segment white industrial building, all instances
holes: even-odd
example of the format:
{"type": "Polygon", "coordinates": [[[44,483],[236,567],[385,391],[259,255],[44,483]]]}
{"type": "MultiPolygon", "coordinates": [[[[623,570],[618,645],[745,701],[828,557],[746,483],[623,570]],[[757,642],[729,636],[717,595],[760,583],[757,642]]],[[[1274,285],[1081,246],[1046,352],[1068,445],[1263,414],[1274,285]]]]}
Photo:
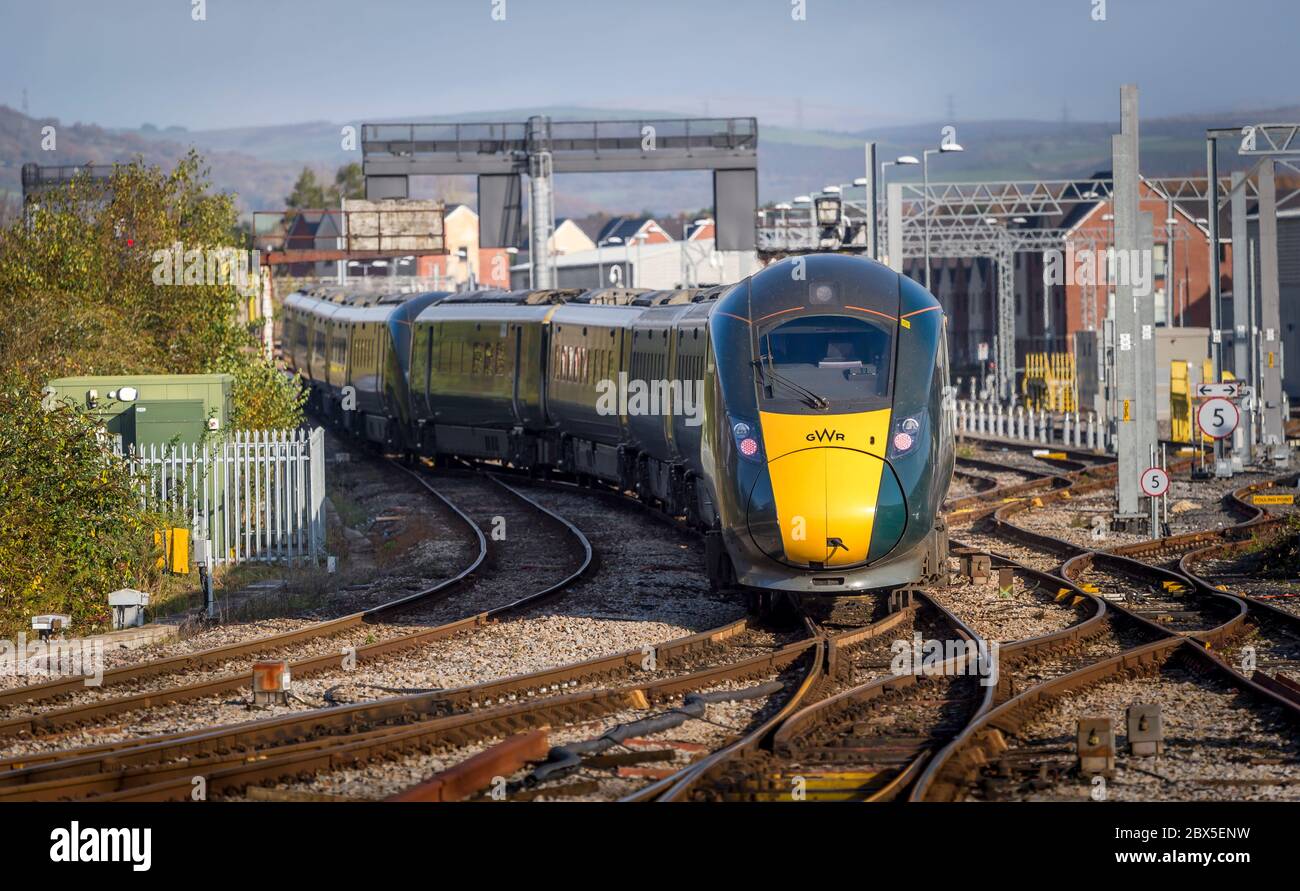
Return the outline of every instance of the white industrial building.
{"type": "MultiPolygon", "coordinates": [[[[592,288],[615,285],[649,289],[663,289],[703,286],[736,282],[759,270],[761,266],[754,251],[715,251],[713,238],[695,240],[610,246],[560,255],[553,258],[556,286],[560,288],[592,288]]],[[[529,265],[521,263],[511,267],[511,287],[519,289],[531,288],[529,265]]]]}

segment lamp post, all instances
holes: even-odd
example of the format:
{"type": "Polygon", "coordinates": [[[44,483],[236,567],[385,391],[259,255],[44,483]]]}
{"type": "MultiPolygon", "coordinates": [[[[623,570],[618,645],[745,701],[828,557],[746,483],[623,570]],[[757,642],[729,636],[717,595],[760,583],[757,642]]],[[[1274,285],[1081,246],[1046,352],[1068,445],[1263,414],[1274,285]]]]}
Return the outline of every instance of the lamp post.
{"type": "MultiPolygon", "coordinates": [[[[922,163],[915,156],[903,155],[892,161],[881,161],[879,183],[877,189],[878,193],[884,194],[885,178],[885,169],[890,166],[913,166],[922,163]]],[[[876,219],[877,223],[876,228],[877,238],[882,227],[883,215],[877,214],[877,207],[872,207],[870,212],[877,215],[876,219]]],[[[877,245],[876,259],[879,259],[880,255],[877,245]]]]}
{"type": "Polygon", "coordinates": [[[602,250],[604,246],[611,244],[619,244],[623,242],[620,236],[611,236],[607,238],[600,240],[597,244],[598,276],[598,287],[604,287],[606,283],[603,274],[603,259],[602,250]]]}
{"type": "Polygon", "coordinates": [[[954,142],[941,144],[940,148],[924,150],[922,158],[924,191],[923,198],[924,246],[924,257],[925,269],[924,282],[927,292],[931,287],[930,252],[929,224],[930,218],[929,208],[930,202],[928,175],[928,159],[931,154],[938,154],[964,151],[963,146],[954,142]]]}
{"type": "Polygon", "coordinates": [[[641,247],[642,243],[648,240],[649,236],[643,233],[639,233],[631,238],[625,245],[625,252],[627,256],[629,267],[631,262],[630,251],[630,247],[633,242],[637,245],[636,266],[630,268],[629,281],[628,286],[633,288],[638,287],[636,283],[639,278],[639,272],[641,265],[641,247]]]}

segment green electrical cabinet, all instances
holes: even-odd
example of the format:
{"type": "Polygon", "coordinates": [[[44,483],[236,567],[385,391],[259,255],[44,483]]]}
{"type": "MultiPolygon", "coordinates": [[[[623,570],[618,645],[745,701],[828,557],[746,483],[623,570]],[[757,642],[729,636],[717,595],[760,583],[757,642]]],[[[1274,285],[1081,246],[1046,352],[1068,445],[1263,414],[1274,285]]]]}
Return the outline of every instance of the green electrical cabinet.
{"type": "Polygon", "coordinates": [[[197,443],[207,431],[227,431],[231,412],[232,375],[224,374],[206,375],[116,375],[73,377],[50,380],[44,391],[45,398],[55,402],[68,401],[88,409],[103,422],[109,433],[120,437],[123,450],[166,446],[172,443],[197,443]]]}

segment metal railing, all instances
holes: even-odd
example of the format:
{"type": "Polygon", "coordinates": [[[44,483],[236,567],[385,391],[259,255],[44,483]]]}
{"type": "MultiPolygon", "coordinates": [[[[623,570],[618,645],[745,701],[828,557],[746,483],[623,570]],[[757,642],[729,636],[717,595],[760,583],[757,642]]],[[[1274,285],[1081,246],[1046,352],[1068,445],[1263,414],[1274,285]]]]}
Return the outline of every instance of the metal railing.
{"type": "Polygon", "coordinates": [[[320,427],[313,430],[237,431],[229,438],[218,442],[180,444],[165,449],[152,445],[120,455],[139,481],[142,500],[146,506],[179,514],[187,518],[195,538],[209,540],[212,563],[319,560],[325,550],[325,523],[324,432],[320,427]]]}
{"type": "MultiPolygon", "coordinates": [[[[653,133],[656,149],[703,149],[752,152],[757,147],[757,119],[752,117],[728,118],[637,119],[594,121],[551,121],[545,130],[549,151],[594,153],[628,151],[641,152],[648,131],[653,133]]],[[[479,123],[422,123],[364,124],[362,128],[363,156],[367,158],[433,156],[460,158],[486,154],[526,154],[530,151],[528,123],[483,122],[479,123]]]]}
{"type": "Polygon", "coordinates": [[[1113,451],[1106,425],[1100,424],[1095,413],[1072,412],[1056,413],[1040,410],[1027,409],[1023,406],[1007,406],[997,402],[975,401],[958,401],[956,408],[956,426],[959,434],[970,434],[1049,445],[1058,444],[1069,448],[1113,451]]]}

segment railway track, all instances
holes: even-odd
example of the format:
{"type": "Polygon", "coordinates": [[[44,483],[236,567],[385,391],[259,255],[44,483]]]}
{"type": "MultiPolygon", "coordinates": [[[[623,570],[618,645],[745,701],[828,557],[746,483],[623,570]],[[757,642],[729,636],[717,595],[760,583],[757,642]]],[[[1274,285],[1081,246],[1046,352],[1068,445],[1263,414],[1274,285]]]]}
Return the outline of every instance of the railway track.
{"type": "MultiPolygon", "coordinates": [[[[815,700],[794,711],[779,724],[749,735],[677,777],[658,797],[662,800],[740,800],[753,801],[823,799],[868,800],[893,794],[940,742],[957,731],[988,702],[992,687],[981,685],[979,675],[960,673],[958,657],[933,666],[933,672],[894,673],[888,660],[879,663],[876,678],[836,691],[834,679],[841,669],[831,665],[826,681],[808,697],[815,700]]],[[[982,641],[952,613],[925,595],[918,593],[912,631],[927,640],[956,641],[976,646],[982,641]]],[[[826,649],[837,662],[845,659],[845,637],[828,636],[826,649]]],[[[879,627],[867,626],[876,638],[880,636],[879,627]]],[[[888,640],[900,640],[896,630],[888,640]]]]}
{"type": "MultiPolygon", "coordinates": [[[[1062,733],[1062,714],[1077,716],[1079,707],[1104,708],[1106,703],[1089,700],[1087,690],[1113,682],[1122,695],[1137,695],[1123,683],[1134,675],[1147,679],[1146,695],[1159,694],[1161,677],[1178,693],[1219,685],[1203,693],[1209,712],[1231,725],[1222,696],[1242,694],[1256,708],[1248,719],[1236,714],[1239,723],[1294,724],[1300,719],[1300,696],[1293,700],[1273,675],[1251,677],[1229,664],[1252,645],[1279,674],[1293,670],[1300,655],[1300,629],[1295,616],[1229,593],[1230,587],[1196,575],[1191,568],[1214,555],[1250,548],[1239,538],[1280,522],[1252,504],[1252,493],[1287,480],[1258,482],[1227,494],[1224,505],[1240,522],[1226,529],[1193,533],[1097,551],[1014,524],[1012,517],[1046,503],[1067,501],[1089,484],[1076,481],[1031,500],[1019,499],[973,516],[982,526],[975,545],[1002,545],[1016,555],[1030,554],[1040,570],[1059,562],[1054,575],[1067,583],[1062,595],[1098,597],[1109,615],[1105,633],[1061,658],[1017,664],[1004,658],[1006,686],[996,707],[975,720],[927,767],[910,794],[915,801],[969,798],[1079,797],[1078,772],[1071,766],[1072,740],[1062,733]]],[[[1287,788],[1297,779],[1294,769],[1288,775],[1257,778],[1264,788],[1287,788]]],[[[1233,790],[1250,786],[1251,776],[1239,776],[1219,785],[1233,790]]],[[[1200,798],[1214,777],[1188,778],[1200,798]]],[[[1195,752],[1194,740],[1184,744],[1195,752]]]]}
{"type": "Polygon", "coordinates": [[[645,670],[645,652],[639,649],[533,673],[450,690],[428,692],[282,716],[170,738],[136,741],[40,758],[34,763],[10,762],[0,776],[0,800],[41,800],[122,793],[117,800],[166,800],[185,796],[193,776],[205,776],[211,795],[235,794],[252,784],[290,780],[319,771],[432,747],[449,748],[534,727],[577,723],[630,708],[645,708],[715,684],[771,675],[815,661],[814,640],[807,638],[759,646],[745,639],[758,630],[746,619],[657,646],[655,670],[645,670]],[[608,682],[631,676],[635,682],[612,687],[608,682]]]}
{"type": "MultiPolygon", "coordinates": [[[[1074,764],[1073,723],[1081,718],[1107,717],[1120,729],[1124,710],[1134,703],[1160,703],[1173,732],[1166,735],[1163,758],[1118,758],[1121,774],[1170,768],[1175,763],[1186,779],[1205,780],[1221,773],[1220,758],[1251,752],[1256,759],[1270,759],[1282,751],[1292,783],[1297,780],[1294,729],[1300,721],[1300,709],[1242,677],[1201,647],[1181,638],[1166,638],[1125,651],[1037,685],[1008,700],[974,722],[920,777],[911,795],[913,800],[943,800],[1045,797],[1085,799],[1092,784],[1074,764]],[[1219,740],[1237,740],[1231,752],[1225,751],[1219,740]]],[[[1277,777],[1269,777],[1260,785],[1270,785],[1277,777]]]]}
{"type": "MultiPolygon", "coordinates": [[[[323,653],[293,660],[288,664],[295,679],[330,673],[345,680],[356,667],[377,662],[398,653],[441,641],[534,608],[562,592],[590,569],[594,560],[589,542],[578,527],[501,481],[487,475],[474,478],[474,492],[495,491],[500,498],[484,500],[476,509],[483,520],[504,516],[520,524],[519,509],[504,515],[504,502],[511,499],[570,536],[573,563],[566,567],[557,565],[552,554],[539,572],[534,563],[510,561],[541,560],[548,545],[554,547],[555,537],[536,539],[519,529],[504,542],[524,547],[523,552],[508,552],[497,542],[489,564],[487,541],[475,520],[464,514],[479,536],[480,554],[456,579],[342,621],[313,626],[306,637],[274,637],[196,656],[133,667],[116,679],[118,683],[169,674],[197,659],[200,667],[220,658],[219,666],[229,667],[231,657],[282,655],[286,645],[319,638],[333,639],[339,632],[361,624],[369,641],[345,650],[332,647],[323,653]],[[454,590],[464,595],[453,604],[443,604],[454,590]]],[[[146,709],[154,710],[150,720],[165,723],[168,717],[159,713],[159,707],[193,702],[242,690],[249,686],[249,671],[216,670],[205,680],[155,688],[120,696],[90,697],[76,704],[0,720],[0,737],[30,737],[85,728],[112,718],[127,717],[146,709]]],[[[407,471],[433,494],[438,494],[432,482],[421,472],[407,471]]],[[[240,702],[228,707],[229,720],[238,720],[240,702]]],[[[457,481],[464,489],[466,478],[458,475],[457,481]]]]}
{"type": "MultiPolygon", "coordinates": [[[[252,639],[191,653],[124,666],[104,672],[101,684],[91,692],[126,686],[149,679],[213,668],[265,654],[275,654],[311,641],[330,638],[390,619],[418,605],[446,597],[459,589],[488,557],[487,540],[471,518],[457,506],[442,496],[425,480],[406,468],[401,468],[402,472],[409,474],[426,492],[463,524],[475,543],[475,550],[468,563],[452,576],[428,587],[379,605],[334,619],[311,624],[296,630],[252,639]]],[[[61,700],[78,693],[89,695],[83,677],[66,677],[42,683],[0,690],[0,707],[12,707],[61,700]]]]}
{"type": "MultiPolygon", "coordinates": [[[[953,533],[978,547],[1001,544],[995,564],[1014,568],[1019,614],[992,600],[970,617],[990,639],[1003,641],[998,681],[988,686],[950,666],[931,676],[890,672],[891,643],[911,636],[979,640],[978,634],[934,599],[918,592],[912,605],[891,612],[880,601],[863,605],[864,615],[837,622],[806,616],[805,628],[780,635],[744,619],[655,647],[658,668],[647,676],[638,650],[487,683],[361,702],[213,729],[16,757],[0,762],[0,800],[96,797],[106,800],[171,800],[190,797],[197,775],[210,797],[312,796],[319,783],[345,789],[360,776],[373,785],[379,771],[400,789],[432,773],[451,776],[470,768],[514,776],[509,794],[518,798],[729,799],[766,800],[792,797],[878,800],[949,794],[953,761],[984,750],[968,749],[989,717],[1009,705],[1074,689],[1072,679],[1151,659],[1179,670],[1202,656],[1172,656],[1187,638],[1223,647],[1217,654],[1238,657],[1242,642],[1257,641],[1267,670],[1288,669],[1300,651],[1300,637],[1282,619],[1257,617],[1239,600],[1204,579],[1168,567],[1171,559],[1227,546],[1246,529],[1278,521],[1247,504],[1249,491],[1236,492],[1244,523],[1229,530],[1103,554],[1018,527],[1010,518],[1094,486],[1112,485],[1093,461],[1072,470],[1023,472],[1014,493],[988,486],[958,501],[984,503],[955,516],[982,531],[953,533]],[[724,714],[733,724],[702,746],[647,730],[627,751],[609,752],[607,735],[686,710],[693,718],[724,714]],[[521,734],[543,728],[551,741],[588,754],[535,782],[519,760],[521,734]],[[1150,589],[1142,604],[1133,595],[1134,580],[1150,589]],[[1153,582],[1186,583],[1186,591],[1153,582]]],[[[1023,785],[963,775],[961,789],[991,789],[990,797],[1021,795],[1023,785]]],[[[1031,759],[1037,789],[1066,775],[1031,759]]],[[[1262,689],[1211,655],[1236,681],[1262,689]]],[[[1031,747],[1021,754],[1052,755],[1031,747]]]]}

